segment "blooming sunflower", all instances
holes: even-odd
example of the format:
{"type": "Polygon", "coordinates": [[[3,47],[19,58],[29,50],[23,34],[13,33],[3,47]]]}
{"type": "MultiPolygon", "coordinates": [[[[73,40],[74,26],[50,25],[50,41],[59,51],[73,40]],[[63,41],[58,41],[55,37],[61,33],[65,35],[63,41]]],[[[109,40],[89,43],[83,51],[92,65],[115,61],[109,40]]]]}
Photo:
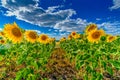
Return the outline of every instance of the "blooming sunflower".
{"type": "Polygon", "coordinates": [[[97,29],[97,25],[95,24],[90,24],[86,27],[85,32],[87,34],[89,34],[92,30],[96,30],[97,29]]]}
{"type": "Polygon", "coordinates": [[[62,37],[60,40],[60,42],[67,40],[66,39],[66,37],[62,37]]]}
{"type": "Polygon", "coordinates": [[[0,39],[0,44],[6,44],[6,41],[2,39],[1,41],[0,39]]]}
{"type": "Polygon", "coordinates": [[[55,41],[55,38],[49,38],[49,43],[51,43],[55,41]]]}
{"type": "Polygon", "coordinates": [[[68,40],[71,40],[73,38],[72,35],[68,35],[68,40]]]}
{"type": "Polygon", "coordinates": [[[72,33],[71,31],[71,36],[74,37],[75,37],[77,33],[74,31],[72,33]]]}
{"type": "Polygon", "coordinates": [[[4,32],[0,32],[0,36],[3,37],[4,37],[4,32]]]}
{"type": "Polygon", "coordinates": [[[80,34],[77,34],[73,37],[76,39],[80,38],[80,34]]]}
{"type": "Polygon", "coordinates": [[[28,42],[35,43],[36,39],[37,41],[38,36],[36,32],[31,30],[29,30],[25,32],[26,39],[28,42]]]}
{"type": "Polygon", "coordinates": [[[14,43],[20,43],[22,40],[23,36],[21,31],[17,24],[15,22],[12,24],[6,24],[4,27],[4,33],[6,37],[14,43]]]}
{"type": "Polygon", "coordinates": [[[47,44],[49,42],[49,38],[48,35],[44,34],[41,34],[38,39],[38,42],[45,44],[47,44]]]}
{"type": "Polygon", "coordinates": [[[111,42],[115,40],[117,37],[115,36],[109,35],[107,38],[107,42],[111,42]]]}
{"type": "Polygon", "coordinates": [[[99,43],[97,42],[100,40],[101,36],[103,36],[105,34],[104,31],[105,30],[92,30],[87,37],[88,41],[93,42],[99,43]]]}

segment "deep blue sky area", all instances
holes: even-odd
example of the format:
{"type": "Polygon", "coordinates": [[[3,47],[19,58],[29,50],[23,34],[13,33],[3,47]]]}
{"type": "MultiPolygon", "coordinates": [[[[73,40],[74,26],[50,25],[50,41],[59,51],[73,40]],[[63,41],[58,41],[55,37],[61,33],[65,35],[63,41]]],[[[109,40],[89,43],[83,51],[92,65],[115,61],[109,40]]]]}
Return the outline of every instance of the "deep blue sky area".
{"type": "Polygon", "coordinates": [[[4,24],[16,22],[20,27],[26,30],[30,30],[28,29],[34,30],[38,32],[38,34],[47,34],[52,37],[56,37],[58,39],[64,36],[67,36],[70,32],[75,31],[81,33],[82,33],[86,26],[87,25],[91,23],[94,23],[98,25],[98,28],[101,28],[105,30],[107,34],[118,35],[120,34],[120,0],[0,0],[0,30],[2,30],[4,26],[4,24]]]}

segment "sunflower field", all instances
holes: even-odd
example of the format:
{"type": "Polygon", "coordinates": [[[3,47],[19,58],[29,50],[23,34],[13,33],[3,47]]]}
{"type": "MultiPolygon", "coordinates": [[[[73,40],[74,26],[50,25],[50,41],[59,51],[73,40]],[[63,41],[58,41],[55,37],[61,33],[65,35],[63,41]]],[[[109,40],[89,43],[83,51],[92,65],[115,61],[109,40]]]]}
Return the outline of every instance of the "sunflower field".
{"type": "Polygon", "coordinates": [[[78,33],[74,31],[69,34],[68,37],[62,37],[59,41],[54,38],[50,37],[46,34],[42,34],[38,35],[36,31],[30,30],[25,30],[21,28],[15,22],[11,24],[5,24],[4,27],[3,31],[0,32],[0,80],[120,80],[120,36],[118,35],[116,36],[108,34],[102,29],[98,29],[97,25],[95,24],[89,24],[85,29],[83,34],[78,33]]]}

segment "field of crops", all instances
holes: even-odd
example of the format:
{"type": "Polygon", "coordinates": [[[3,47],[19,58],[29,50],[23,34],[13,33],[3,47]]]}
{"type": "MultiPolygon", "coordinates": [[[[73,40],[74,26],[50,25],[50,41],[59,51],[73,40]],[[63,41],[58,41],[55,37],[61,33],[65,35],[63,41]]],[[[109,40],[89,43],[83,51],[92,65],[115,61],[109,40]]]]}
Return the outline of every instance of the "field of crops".
{"type": "Polygon", "coordinates": [[[3,31],[0,32],[0,80],[120,80],[120,37],[119,35],[115,36],[105,33],[105,31],[101,29],[98,29],[97,25],[95,24],[89,24],[84,31],[84,33],[82,34],[75,32],[74,31],[69,34],[67,38],[65,37],[61,38],[59,41],[54,38],[52,38],[45,34],[40,34],[38,35],[36,31],[30,30],[25,30],[21,28],[15,22],[11,24],[5,24],[4,27],[3,31]]]}

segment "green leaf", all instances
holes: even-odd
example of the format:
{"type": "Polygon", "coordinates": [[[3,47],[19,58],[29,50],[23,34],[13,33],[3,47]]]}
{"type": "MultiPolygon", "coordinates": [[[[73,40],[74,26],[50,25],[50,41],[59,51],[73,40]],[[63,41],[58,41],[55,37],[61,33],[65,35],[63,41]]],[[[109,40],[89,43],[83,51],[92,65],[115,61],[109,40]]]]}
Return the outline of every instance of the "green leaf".
{"type": "Polygon", "coordinates": [[[89,74],[90,73],[93,71],[91,67],[89,65],[87,67],[86,65],[86,70],[89,74]]]}
{"type": "Polygon", "coordinates": [[[99,73],[97,73],[97,79],[95,80],[103,80],[103,75],[99,73]]]}
{"type": "Polygon", "coordinates": [[[2,61],[3,60],[3,56],[0,55],[0,61],[2,61]]]}
{"type": "Polygon", "coordinates": [[[110,68],[108,65],[107,70],[110,75],[113,75],[113,71],[111,67],[110,68]]]}
{"type": "Polygon", "coordinates": [[[96,76],[97,78],[96,74],[97,76],[96,72],[92,72],[91,75],[91,80],[96,80],[96,76]]]}
{"type": "Polygon", "coordinates": [[[82,60],[85,60],[91,57],[90,56],[89,54],[85,54],[82,58],[82,60]]]}
{"type": "Polygon", "coordinates": [[[88,77],[88,75],[86,73],[84,76],[84,80],[89,80],[88,77]]]}
{"type": "Polygon", "coordinates": [[[30,65],[33,65],[35,68],[36,69],[38,70],[39,69],[36,61],[35,61],[30,65]]]}
{"type": "Polygon", "coordinates": [[[29,74],[26,80],[36,80],[36,76],[32,74],[29,74]]]}
{"type": "Polygon", "coordinates": [[[92,62],[92,66],[94,70],[98,65],[98,62],[92,62]]]}
{"type": "Polygon", "coordinates": [[[111,64],[113,64],[115,68],[120,69],[120,61],[115,60],[111,62],[113,63],[111,64]]]}
{"type": "Polygon", "coordinates": [[[105,61],[101,61],[101,65],[104,67],[105,71],[107,66],[105,65],[107,65],[105,61]]]}
{"type": "Polygon", "coordinates": [[[103,35],[100,39],[101,41],[105,41],[106,39],[105,35],[104,37],[103,35]]]}
{"type": "Polygon", "coordinates": [[[22,71],[18,71],[20,72],[17,72],[15,80],[21,80],[22,78],[22,71]]]}
{"type": "Polygon", "coordinates": [[[84,65],[84,61],[80,61],[79,63],[79,60],[76,64],[76,68],[79,69],[80,69],[80,67],[84,65]]]}

